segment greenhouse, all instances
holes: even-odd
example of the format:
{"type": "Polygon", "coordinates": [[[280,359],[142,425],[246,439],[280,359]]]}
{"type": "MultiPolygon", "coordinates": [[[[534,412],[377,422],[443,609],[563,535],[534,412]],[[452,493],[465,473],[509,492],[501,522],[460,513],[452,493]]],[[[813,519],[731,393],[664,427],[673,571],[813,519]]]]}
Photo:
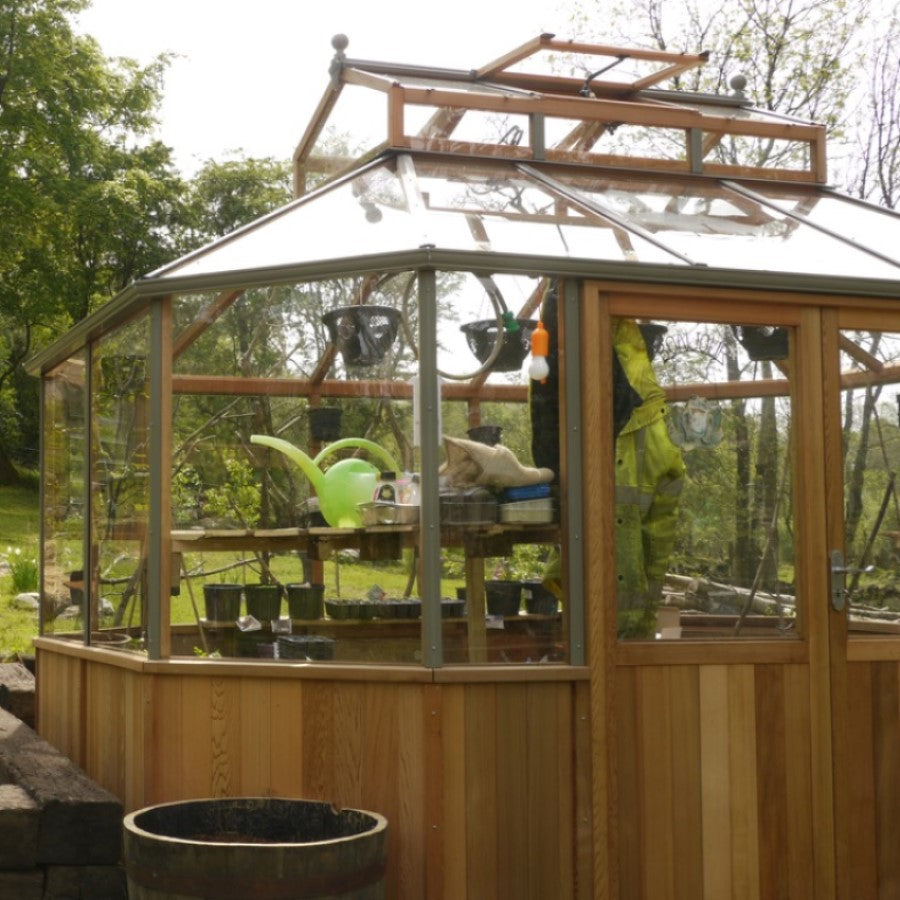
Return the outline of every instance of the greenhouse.
{"type": "Polygon", "coordinates": [[[893,845],[900,814],[900,498],[900,217],[829,188],[824,127],[754,108],[738,77],[724,96],[670,90],[671,81],[707,57],[585,44],[544,35],[477,69],[455,70],[353,59],[339,35],[321,101],[295,151],[293,202],[139,280],[30,362],[42,385],[42,536],[38,730],[132,809],[181,799],[241,796],[301,797],[379,811],[391,824],[385,885],[389,897],[701,897],[752,896],[880,897],[900,876],[893,845]]]}

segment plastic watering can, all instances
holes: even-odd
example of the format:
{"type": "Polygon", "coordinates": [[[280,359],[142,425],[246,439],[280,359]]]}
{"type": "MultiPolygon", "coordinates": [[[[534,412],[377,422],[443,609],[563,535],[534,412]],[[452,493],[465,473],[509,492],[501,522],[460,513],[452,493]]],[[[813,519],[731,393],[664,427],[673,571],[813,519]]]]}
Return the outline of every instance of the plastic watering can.
{"type": "Polygon", "coordinates": [[[265,435],[251,435],[251,443],[269,447],[281,452],[299,466],[311,483],[319,500],[320,511],[330,527],[353,528],[362,527],[362,518],[358,508],[359,504],[371,501],[380,470],[365,460],[354,458],[339,460],[323,472],[321,468],[321,461],[335,451],[350,447],[367,450],[371,455],[382,461],[387,469],[399,471],[398,465],[388,452],[374,442],[361,438],[346,438],[331,443],[313,458],[286,440],[265,435]]]}

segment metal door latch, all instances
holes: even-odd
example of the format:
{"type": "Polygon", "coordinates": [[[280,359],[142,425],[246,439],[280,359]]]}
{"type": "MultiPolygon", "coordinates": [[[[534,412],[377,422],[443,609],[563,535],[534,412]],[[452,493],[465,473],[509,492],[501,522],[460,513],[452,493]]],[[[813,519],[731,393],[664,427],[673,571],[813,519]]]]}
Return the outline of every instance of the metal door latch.
{"type": "Polygon", "coordinates": [[[831,603],[834,610],[839,612],[844,610],[847,597],[845,582],[845,575],[869,574],[875,570],[875,565],[870,565],[862,569],[846,566],[842,552],[838,550],[831,550],[831,603]]]}

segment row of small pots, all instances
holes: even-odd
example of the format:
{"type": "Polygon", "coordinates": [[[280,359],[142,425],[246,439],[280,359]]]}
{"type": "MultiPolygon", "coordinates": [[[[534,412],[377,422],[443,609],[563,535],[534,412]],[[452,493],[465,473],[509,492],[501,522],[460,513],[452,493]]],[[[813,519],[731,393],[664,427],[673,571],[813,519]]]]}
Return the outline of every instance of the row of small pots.
{"type": "MultiPolygon", "coordinates": [[[[247,614],[262,622],[280,618],[282,599],[286,594],[290,618],[301,620],[320,619],[326,612],[332,619],[417,618],[421,615],[421,601],[417,599],[366,601],[324,600],[324,584],[280,584],[204,584],[205,615],[209,621],[224,622],[235,621],[240,617],[242,595],[246,601],[247,614]]],[[[519,614],[524,596],[526,611],[530,614],[554,615],[558,609],[557,597],[539,582],[491,580],[485,582],[486,611],[491,615],[514,616],[519,614]]],[[[441,607],[443,617],[459,617],[465,614],[465,590],[460,588],[457,600],[443,599],[441,607]]]]}

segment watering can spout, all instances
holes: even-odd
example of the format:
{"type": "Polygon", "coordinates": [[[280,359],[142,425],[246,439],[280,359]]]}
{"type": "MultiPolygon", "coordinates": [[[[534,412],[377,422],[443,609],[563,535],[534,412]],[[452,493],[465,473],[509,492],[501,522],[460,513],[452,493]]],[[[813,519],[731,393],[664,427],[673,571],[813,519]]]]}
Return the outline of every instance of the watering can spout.
{"type": "Polygon", "coordinates": [[[300,467],[303,472],[310,481],[317,495],[321,495],[324,484],[324,475],[313,460],[303,451],[286,440],[266,435],[254,435],[249,438],[251,443],[268,447],[280,451],[300,467]]]}

